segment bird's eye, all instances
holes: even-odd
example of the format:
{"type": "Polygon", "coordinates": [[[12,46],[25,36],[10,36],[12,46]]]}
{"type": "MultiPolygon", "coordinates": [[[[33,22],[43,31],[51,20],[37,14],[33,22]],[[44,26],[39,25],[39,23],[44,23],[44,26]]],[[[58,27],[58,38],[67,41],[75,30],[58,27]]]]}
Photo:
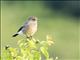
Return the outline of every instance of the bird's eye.
{"type": "Polygon", "coordinates": [[[35,21],[35,19],[31,19],[34,21],[35,21]]]}

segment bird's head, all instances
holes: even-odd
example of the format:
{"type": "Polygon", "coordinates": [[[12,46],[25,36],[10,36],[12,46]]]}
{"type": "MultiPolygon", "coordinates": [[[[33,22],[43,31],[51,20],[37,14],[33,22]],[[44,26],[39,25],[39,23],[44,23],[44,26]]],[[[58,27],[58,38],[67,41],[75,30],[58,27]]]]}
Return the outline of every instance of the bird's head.
{"type": "Polygon", "coordinates": [[[37,17],[33,16],[30,16],[28,19],[28,20],[33,21],[37,21],[38,20],[37,17]]]}

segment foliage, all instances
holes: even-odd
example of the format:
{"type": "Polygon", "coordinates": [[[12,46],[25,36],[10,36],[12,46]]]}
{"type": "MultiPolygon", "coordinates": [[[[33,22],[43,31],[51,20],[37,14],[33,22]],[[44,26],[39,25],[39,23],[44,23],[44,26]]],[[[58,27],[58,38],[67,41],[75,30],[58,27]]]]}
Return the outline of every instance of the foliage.
{"type": "Polygon", "coordinates": [[[30,39],[20,40],[19,39],[17,43],[19,48],[15,48],[7,46],[5,48],[3,52],[3,55],[2,60],[43,60],[41,59],[48,60],[52,60],[54,59],[50,58],[48,51],[48,47],[52,45],[53,43],[54,45],[54,41],[52,41],[52,37],[51,36],[47,36],[47,40],[43,41],[35,40],[34,38],[30,39]],[[44,57],[43,58],[43,56],[44,56],[44,57]]]}

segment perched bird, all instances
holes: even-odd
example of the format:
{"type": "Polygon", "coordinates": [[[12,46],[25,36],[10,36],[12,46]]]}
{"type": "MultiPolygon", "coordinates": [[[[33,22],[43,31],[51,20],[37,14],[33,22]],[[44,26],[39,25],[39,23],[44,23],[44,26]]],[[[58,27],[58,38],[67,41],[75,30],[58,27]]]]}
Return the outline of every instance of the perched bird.
{"type": "Polygon", "coordinates": [[[32,37],[35,33],[37,30],[37,19],[38,21],[37,17],[34,16],[30,16],[28,19],[21,27],[17,32],[17,33],[12,36],[15,37],[18,35],[19,35],[23,34],[26,35],[27,38],[32,38],[32,37]]]}

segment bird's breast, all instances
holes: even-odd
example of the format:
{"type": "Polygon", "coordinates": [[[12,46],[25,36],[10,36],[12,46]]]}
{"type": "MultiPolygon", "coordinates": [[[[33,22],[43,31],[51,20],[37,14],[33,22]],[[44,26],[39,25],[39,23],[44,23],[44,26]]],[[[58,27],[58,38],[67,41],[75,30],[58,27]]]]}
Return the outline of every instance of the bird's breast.
{"type": "Polygon", "coordinates": [[[31,35],[32,36],[37,30],[37,24],[29,24],[26,28],[26,33],[27,35],[31,35]]]}

